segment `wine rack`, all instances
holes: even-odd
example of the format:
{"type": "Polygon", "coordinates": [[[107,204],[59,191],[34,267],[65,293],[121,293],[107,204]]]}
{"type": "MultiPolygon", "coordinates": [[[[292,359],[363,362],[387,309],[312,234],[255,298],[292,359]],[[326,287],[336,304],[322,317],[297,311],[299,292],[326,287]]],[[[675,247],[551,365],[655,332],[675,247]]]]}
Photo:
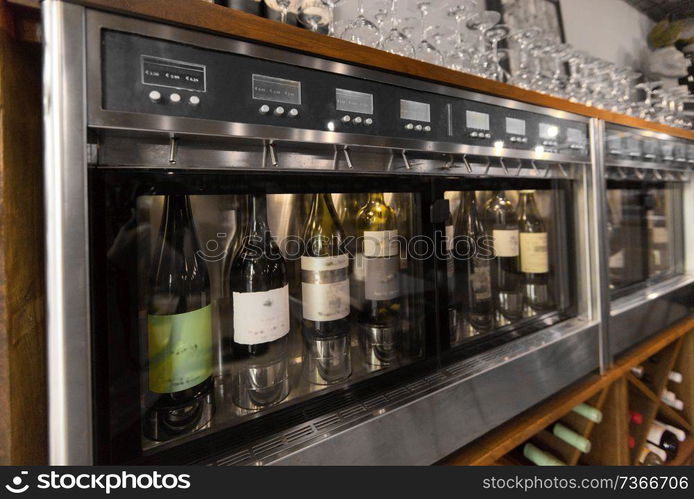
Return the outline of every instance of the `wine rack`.
{"type": "Polygon", "coordinates": [[[677,456],[665,464],[670,465],[693,464],[694,458],[694,318],[689,318],[667,329],[616,359],[615,365],[601,376],[593,375],[532,408],[487,434],[440,462],[446,465],[525,465],[532,464],[523,454],[524,445],[528,442],[567,465],[638,465],[640,453],[646,444],[649,430],[656,419],[684,430],[687,435],[686,441],[680,443],[677,456]],[[585,453],[553,435],[552,428],[558,422],[592,443],[590,452],[585,453]],[[571,410],[582,402],[602,412],[602,420],[598,424],[571,410]],[[666,404],[658,394],[662,394],[664,389],[671,390],[684,405],[681,411],[666,404]],[[648,380],[639,379],[631,370],[643,365],[648,380]],[[683,375],[680,383],[670,382],[668,376],[672,370],[683,375]],[[640,413],[643,419],[639,425],[630,421],[630,411],[640,413]]]}

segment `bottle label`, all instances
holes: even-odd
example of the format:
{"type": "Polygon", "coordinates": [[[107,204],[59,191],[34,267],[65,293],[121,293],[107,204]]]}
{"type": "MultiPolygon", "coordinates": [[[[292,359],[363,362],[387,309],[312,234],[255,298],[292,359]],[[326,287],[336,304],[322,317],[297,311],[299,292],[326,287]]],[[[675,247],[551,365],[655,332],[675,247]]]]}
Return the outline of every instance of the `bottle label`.
{"type": "Polygon", "coordinates": [[[498,230],[494,229],[492,234],[494,241],[493,245],[496,258],[497,257],[515,257],[519,255],[519,232],[517,229],[509,230],[498,230]]]}
{"type": "Polygon", "coordinates": [[[446,240],[446,244],[445,246],[447,251],[450,252],[453,250],[454,246],[454,234],[455,230],[453,225],[447,225],[445,231],[446,240]]]}
{"type": "Polygon", "coordinates": [[[397,254],[386,258],[371,258],[364,256],[363,260],[365,277],[365,298],[368,300],[380,301],[396,299],[400,294],[399,283],[400,258],[397,254]]]}
{"type": "Polygon", "coordinates": [[[303,318],[309,320],[323,322],[338,320],[347,317],[350,312],[350,291],[348,271],[349,260],[347,255],[324,257],[301,257],[302,279],[302,300],[303,318]]]}
{"type": "Polygon", "coordinates": [[[379,258],[391,257],[399,254],[398,239],[398,230],[386,230],[384,231],[364,231],[364,257],[379,258]]]}
{"type": "Polygon", "coordinates": [[[547,233],[525,233],[520,233],[520,250],[521,272],[535,274],[547,273],[549,271],[548,262],[548,256],[547,233]]]}
{"type": "Polygon", "coordinates": [[[669,241],[669,236],[668,231],[666,227],[654,227],[652,230],[652,242],[655,244],[667,244],[669,241]]]}
{"type": "Polygon", "coordinates": [[[620,250],[620,251],[613,255],[609,259],[609,268],[616,269],[620,269],[624,268],[625,264],[625,254],[624,250],[620,250]]]}
{"type": "Polygon", "coordinates": [[[491,288],[490,265],[488,261],[478,259],[474,259],[474,269],[470,277],[472,290],[474,296],[476,300],[487,300],[491,298],[491,288]]]}
{"type": "Polygon", "coordinates": [[[148,340],[149,390],[156,393],[173,393],[194,387],[202,382],[212,374],[213,357],[212,346],[212,305],[186,313],[171,315],[148,315],[148,340]]]}
{"type": "Polygon", "coordinates": [[[241,293],[243,292],[233,292],[232,296],[233,302],[233,312],[234,342],[245,345],[252,345],[270,342],[281,338],[289,332],[290,328],[289,301],[289,285],[268,291],[241,293]]]}

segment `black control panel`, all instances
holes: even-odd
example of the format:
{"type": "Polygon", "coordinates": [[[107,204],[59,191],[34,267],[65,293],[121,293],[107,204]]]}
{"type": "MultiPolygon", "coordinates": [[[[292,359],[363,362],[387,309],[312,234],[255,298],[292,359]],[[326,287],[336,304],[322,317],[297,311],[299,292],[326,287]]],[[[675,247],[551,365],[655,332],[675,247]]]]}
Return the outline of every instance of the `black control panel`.
{"type": "Polygon", "coordinates": [[[589,156],[587,124],[520,110],[321,71],[116,31],[104,30],[102,36],[102,104],[103,110],[193,118],[257,125],[269,125],[311,130],[343,132],[379,136],[563,154],[585,159],[589,156]]]}

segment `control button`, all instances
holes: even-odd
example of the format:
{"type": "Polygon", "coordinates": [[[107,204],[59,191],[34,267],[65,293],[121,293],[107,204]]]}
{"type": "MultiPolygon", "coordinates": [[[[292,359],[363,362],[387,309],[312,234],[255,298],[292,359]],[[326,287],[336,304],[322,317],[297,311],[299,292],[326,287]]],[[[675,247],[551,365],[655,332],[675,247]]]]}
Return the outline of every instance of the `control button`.
{"type": "Polygon", "coordinates": [[[510,141],[514,143],[518,141],[517,137],[513,136],[511,138],[510,136],[510,141]]]}
{"type": "Polygon", "coordinates": [[[492,136],[491,133],[485,133],[484,136],[487,139],[491,139],[492,136]]]}
{"type": "Polygon", "coordinates": [[[431,126],[427,125],[424,127],[424,131],[426,132],[430,132],[431,130],[431,126]]]}
{"type": "Polygon", "coordinates": [[[365,125],[367,126],[371,126],[373,123],[373,119],[371,118],[366,118],[364,122],[365,125]]]}
{"type": "Polygon", "coordinates": [[[575,150],[582,150],[583,148],[584,147],[579,144],[570,144],[570,149],[575,150]]]}
{"type": "Polygon", "coordinates": [[[358,125],[362,123],[363,119],[360,117],[358,116],[354,118],[353,123],[358,125]]]}
{"type": "Polygon", "coordinates": [[[411,123],[409,123],[405,125],[405,128],[408,130],[412,130],[414,129],[414,125],[411,123]]]}
{"type": "Polygon", "coordinates": [[[264,115],[269,113],[270,111],[270,107],[267,105],[263,105],[259,108],[259,112],[264,115]]]}
{"type": "Polygon", "coordinates": [[[526,143],[528,142],[528,138],[527,137],[523,137],[521,140],[522,143],[526,143]]]}
{"type": "Polygon", "coordinates": [[[161,101],[162,96],[160,92],[156,90],[151,90],[153,91],[150,91],[148,96],[151,101],[156,103],[161,101]]]}
{"type": "Polygon", "coordinates": [[[199,105],[200,103],[200,99],[198,96],[194,95],[189,98],[189,104],[195,106],[199,105]]]}
{"type": "MultiPolygon", "coordinates": [[[[656,158],[656,155],[651,153],[648,153],[643,156],[647,159],[649,159],[651,160],[656,158]]],[[[690,161],[693,162],[694,162],[694,161],[690,161]]]]}
{"type": "Polygon", "coordinates": [[[280,116],[284,115],[285,111],[285,109],[281,106],[279,106],[275,108],[274,113],[276,116],[280,116]]]}
{"type": "Polygon", "coordinates": [[[178,103],[181,101],[181,97],[180,94],[176,93],[172,93],[169,97],[170,101],[173,103],[178,103]]]}
{"type": "Polygon", "coordinates": [[[415,127],[416,132],[417,131],[421,131],[423,130],[423,126],[421,124],[417,124],[415,127]]]}
{"type": "Polygon", "coordinates": [[[288,116],[292,118],[298,117],[299,113],[299,111],[295,108],[289,109],[288,116]]]}
{"type": "Polygon", "coordinates": [[[341,119],[342,122],[345,123],[349,123],[351,120],[351,116],[349,115],[344,115],[341,119]]]}
{"type": "Polygon", "coordinates": [[[470,136],[474,138],[477,138],[479,133],[474,131],[470,133],[470,136]]]}

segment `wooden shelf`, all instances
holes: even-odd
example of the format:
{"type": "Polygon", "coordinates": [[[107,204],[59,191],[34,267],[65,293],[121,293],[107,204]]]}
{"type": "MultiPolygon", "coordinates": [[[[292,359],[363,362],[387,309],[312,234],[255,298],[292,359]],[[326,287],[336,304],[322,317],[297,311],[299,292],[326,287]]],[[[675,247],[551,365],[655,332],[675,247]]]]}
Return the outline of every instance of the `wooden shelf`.
{"type": "MultiPolygon", "coordinates": [[[[673,136],[694,140],[694,132],[687,131],[592,107],[510,85],[389,53],[269,20],[240,11],[196,0],[69,0],[92,8],[144,18],[170,24],[223,34],[240,39],[283,48],[303,53],[410,76],[447,85],[600,119],[617,124],[666,133],[673,136]]],[[[21,0],[24,5],[34,3],[21,0]]]]}
{"type": "MultiPolygon", "coordinates": [[[[690,317],[671,327],[626,353],[616,361],[614,367],[601,376],[591,375],[474,441],[440,462],[446,465],[480,465],[501,464],[519,460],[519,446],[531,439],[542,446],[552,448],[553,454],[568,464],[601,464],[620,465],[635,464],[639,451],[646,441],[648,429],[656,418],[662,418],[688,432],[692,432],[692,421],[685,412],[681,414],[663,403],[658,395],[667,384],[668,373],[675,367],[686,376],[690,375],[694,358],[691,347],[694,343],[694,317],[690,317]],[[594,443],[590,453],[583,454],[561,442],[557,442],[547,430],[558,420],[594,443]],[[657,353],[659,360],[652,371],[654,386],[649,387],[631,373],[632,368],[641,364],[657,353]],[[601,424],[595,424],[571,412],[572,407],[584,402],[604,412],[601,424]],[[642,413],[645,421],[640,425],[629,424],[628,409],[642,413]],[[628,449],[628,435],[634,435],[636,444],[633,450],[628,449]],[[505,458],[511,452],[511,458],[505,458]]],[[[694,397],[689,380],[685,379],[677,393],[687,407],[694,397]]]]}

